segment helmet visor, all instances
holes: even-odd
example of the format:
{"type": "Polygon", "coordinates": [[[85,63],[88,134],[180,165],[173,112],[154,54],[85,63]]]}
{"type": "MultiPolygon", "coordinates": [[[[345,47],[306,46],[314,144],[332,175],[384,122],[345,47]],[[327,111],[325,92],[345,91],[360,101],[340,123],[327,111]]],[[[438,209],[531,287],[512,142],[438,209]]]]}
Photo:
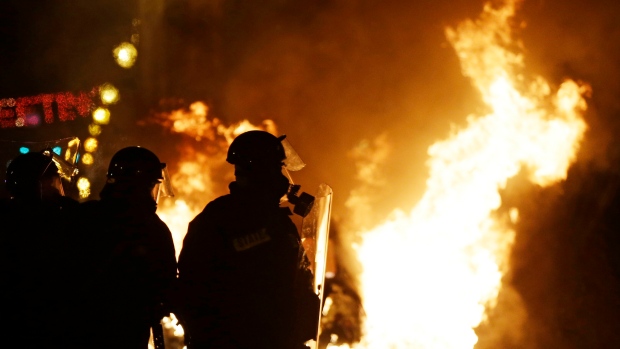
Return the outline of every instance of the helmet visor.
{"type": "Polygon", "coordinates": [[[69,182],[78,173],[77,164],[76,166],[78,150],[80,143],[79,138],[75,137],[66,138],[44,141],[31,142],[11,141],[0,141],[0,160],[8,166],[8,162],[20,154],[25,154],[31,152],[40,152],[45,155],[50,156],[58,168],[61,177],[69,182]]]}
{"type": "Polygon", "coordinates": [[[167,167],[165,163],[162,163],[162,179],[160,183],[160,196],[163,197],[174,197],[174,193],[169,173],[167,167]]]}
{"type": "Polygon", "coordinates": [[[65,196],[64,188],[60,176],[56,176],[50,179],[51,181],[50,185],[56,192],[62,196],[65,196]]]}
{"type": "Polygon", "coordinates": [[[40,189],[42,198],[47,197],[51,197],[57,195],[65,196],[65,194],[61,178],[61,173],[60,166],[56,165],[56,162],[54,162],[50,155],[43,151],[43,155],[50,156],[50,160],[46,167],[40,175],[39,180],[40,189]]]}
{"type": "Polygon", "coordinates": [[[74,176],[78,174],[78,170],[77,166],[73,163],[67,161],[62,158],[56,153],[50,149],[46,149],[41,152],[45,155],[49,156],[58,169],[58,172],[61,177],[69,181],[71,181],[74,176]]]}
{"type": "Polygon", "coordinates": [[[283,138],[281,142],[285,152],[286,158],[284,161],[284,167],[289,171],[298,171],[302,169],[306,165],[303,161],[299,155],[292,146],[288,140],[289,139],[283,138]]]}
{"type": "Polygon", "coordinates": [[[151,193],[152,197],[157,203],[159,199],[163,197],[174,197],[174,195],[168,170],[165,163],[162,163],[162,178],[159,182],[155,184],[151,193]]]}

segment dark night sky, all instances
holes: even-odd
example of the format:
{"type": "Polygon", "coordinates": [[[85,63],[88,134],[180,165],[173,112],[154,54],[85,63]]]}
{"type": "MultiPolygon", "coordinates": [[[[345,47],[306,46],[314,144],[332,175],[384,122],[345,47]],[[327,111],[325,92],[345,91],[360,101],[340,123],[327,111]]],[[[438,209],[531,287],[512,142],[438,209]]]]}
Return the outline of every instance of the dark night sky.
{"type": "MultiPolygon", "coordinates": [[[[355,180],[355,162],[349,153],[361,142],[384,134],[392,150],[380,173],[388,185],[373,188],[376,220],[398,207],[410,208],[424,191],[426,150],[432,143],[447,136],[452,124],[463,125],[467,115],[484,111],[478,96],[460,72],[459,63],[444,34],[444,28],[480,14],[482,1],[469,0],[373,1],[337,0],[296,1],[272,0],[257,2],[222,0],[140,0],[48,1],[4,0],[0,18],[2,42],[0,98],[34,95],[39,93],[86,90],[108,80],[121,88],[122,102],[113,107],[114,119],[102,135],[103,149],[101,155],[104,159],[121,146],[138,143],[171,157],[175,146],[151,137],[153,129],[136,127],[136,120],[145,118],[165,98],[179,98],[189,102],[205,100],[218,118],[230,123],[246,118],[255,123],[271,117],[308,164],[298,181],[311,187],[326,181],[335,189],[334,218],[343,220],[348,213],[343,205],[351,190],[361,184],[355,180]],[[139,62],[130,71],[117,67],[112,59],[111,50],[118,42],[125,41],[137,30],[141,35],[139,62]],[[139,28],[132,27],[132,18],[142,19],[139,28]]],[[[525,0],[515,21],[528,23],[515,32],[523,42],[528,70],[544,77],[555,87],[568,77],[591,84],[593,92],[586,117],[589,128],[577,165],[566,183],[550,190],[526,189],[536,200],[514,202],[525,211],[527,234],[522,234],[514,254],[514,288],[521,293],[532,320],[524,335],[512,337],[495,314],[490,329],[503,327],[495,336],[486,331],[479,348],[616,348],[613,327],[620,324],[613,313],[620,305],[612,259],[595,259],[611,245],[596,224],[573,217],[592,213],[606,226],[615,224],[600,218],[615,210],[612,198],[599,210],[575,209],[570,202],[598,202],[602,194],[614,188],[620,155],[620,144],[615,136],[620,129],[620,5],[616,0],[525,0]],[[543,222],[531,211],[533,223],[527,223],[528,208],[535,206],[549,218],[543,222]],[[548,263],[529,279],[522,272],[542,262],[548,263]],[[564,298],[544,308],[561,289],[568,290],[564,298]],[[564,271],[570,267],[579,269],[580,282],[564,271]],[[574,226],[591,234],[582,239],[574,226]],[[534,238],[545,229],[549,234],[543,239],[534,238]],[[597,324],[601,331],[589,329],[588,323],[597,324]],[[556,275],[555,281],[542,282],[551,275],[556,275]],[[570,229],[567,215],[576,220],[570,229]],[[605,310],[605,302],[614,304],[605,310]]],[[[0,130],[0,139],[42,139],[73,135],[85,137],[87,120],[30,129],[0,130]]],[[[498,311],[510,312],[510,295],[506,296],[498,311]]],[[[104,162],[94,170],[105,171],[104,162]]]]}

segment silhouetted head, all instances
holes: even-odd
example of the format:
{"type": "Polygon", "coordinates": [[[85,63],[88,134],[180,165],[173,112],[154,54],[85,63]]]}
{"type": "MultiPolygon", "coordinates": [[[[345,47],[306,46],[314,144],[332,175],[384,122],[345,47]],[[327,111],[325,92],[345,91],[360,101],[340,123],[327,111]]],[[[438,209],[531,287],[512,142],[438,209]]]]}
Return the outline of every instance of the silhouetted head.
{"type": "Polygon", "coordinates": [[[37,152],[32,152],[20,155],[13,159],[7,167],[5,183],[7,190],[13,198],[22,199],[45,199],[53,196],[64,195],[64,191],[62,187],[62,182],[56,165],[53,161],[51,157],[37,152]]]}
{"type": "Polygon", "coordinates": [[[250,169],[279,168],[283,166],[283,163],[286,158],[284,148],[281,142],[286,136],[277,137],[265,131],[253,130],[241,134],[234,139],[229,148],[226,161],[232,164],[250,169]]]}
{"type": "Polygon", "coordinates": [[[112,179],[112,181],[121,180],[133,180],[147,182],[154,184],[163,180],[162,170],[165,166],[153,152],[145,148],[137,146],[131,146],[119,150],[112,158],[109,165],[107,175],[108,180],[112,179]]]}
{"type": "Polygon", "coordinates": [[[160,184],[165,180],[165,172],[166,164],[160,162],[159,158],[152,152],[145,148],[137,146],[131,146],[119,150],[112,158],[109,165],[107,173],[107,182],[100,196],[125,197],[143,197],[150,196],[156,201],[159,195],[160,184]]]}
{"type": "Polygon", "coordinates": [[[241,190],[278,201],[289,189],[289,180],[283,173],[284,162],[286,159],[285,151],[282,141],[286,136],[277,137],[265,131],[254,130],[243,133],[234,139],[229,148],[227,156],[227,161],[235,166],[236,186],[241,190]]]}

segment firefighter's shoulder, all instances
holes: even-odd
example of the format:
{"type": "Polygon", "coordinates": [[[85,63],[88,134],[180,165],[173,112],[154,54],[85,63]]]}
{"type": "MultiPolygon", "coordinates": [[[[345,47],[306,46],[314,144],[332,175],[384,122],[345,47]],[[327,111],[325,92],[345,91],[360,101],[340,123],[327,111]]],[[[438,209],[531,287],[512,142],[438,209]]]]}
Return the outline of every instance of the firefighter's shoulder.
{"type": "Polygon", "coordinates": [[[234,204],[230,194],[228,194],[219,197],[213,200],[206,205],[202,212],[197,215],[190,223],[195,225],[205,221],[212,221],[227,216],[230,210],[234,208],[234,204]]]}

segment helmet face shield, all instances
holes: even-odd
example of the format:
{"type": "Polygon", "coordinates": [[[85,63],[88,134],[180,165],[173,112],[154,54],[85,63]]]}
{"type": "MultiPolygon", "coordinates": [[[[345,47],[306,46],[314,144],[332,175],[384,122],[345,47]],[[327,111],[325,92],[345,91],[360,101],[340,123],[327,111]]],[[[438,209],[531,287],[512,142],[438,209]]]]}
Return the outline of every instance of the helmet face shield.
{"type": "Polygon", "coordinates": [[[162,174],[162,180],[156,185],[157,191],[157,197],[155,198],[156,202],[160,197],[174,197],[174,194],[171,182],[169,173],[167,167],[165,163],[163,163],[162,174]]]}
{"type": "Polygon", "coordinates": [[[52,162],[55,164],[58,169],[58,172],[61,177],[69,181],[79,172],[77,167],[73,162],[73,164],[67,161],[62,158],[57,154],[48,148],[42,151],[43,154],[50,157],[52,162]]]}
{"type": "Polygon", "coordinates": [[[151,196],[155,202],[158,202],[160,195],[161,187],[161,183],[156,183],[151,191],[151,196]]]}
{"type": "Polygon", "coordinates": [[[282,137],[286,137],[281,135],[281,142],[285,152],[286,157],[283,162],[284,162],[284,167],[289,171],[298,171],[305,167],[306,165],[287,139],[282,137]]]}
{"type": "Polygon", "coordinates": [[[56,177],[53,184],[53,188],[54,186],[58,191],[61,196],[65,196],[64,188],[61,180],[60,177],[56,177]]]}
{"type": "Polygon", "coordinates": [[[172,187],[170,177],[165,163],[162,163],[163,168],[162,169],[162,178],[159,182],[155,183],[155,184],[151,192],[151,195],[155,202],[158,202],[160,198],[174,197],[174,193],[172,187]]]}
{"type": "Polygon", "coordinates": [[[61,178],[58,174],[58,176],[53,176],[49,178],[42,178],[40,182],[41,182],[41,193],[42,197],[48,196],[53,196],[54,193],[62,195],[60,196],[65,196],[64,188],[62,182],[61,178]]]}
{"type": "Polygon", "coordinates": [[[62,174],[60,167],[53,159],[50,155],[46,155],[45,151],[42,151],[43,155],[50,157],[50,161],[42,173],[39,180],[41,187],[41,195],[42,197],[58,195],[65,196],[64,190],[61,178],[62,174]]]}

